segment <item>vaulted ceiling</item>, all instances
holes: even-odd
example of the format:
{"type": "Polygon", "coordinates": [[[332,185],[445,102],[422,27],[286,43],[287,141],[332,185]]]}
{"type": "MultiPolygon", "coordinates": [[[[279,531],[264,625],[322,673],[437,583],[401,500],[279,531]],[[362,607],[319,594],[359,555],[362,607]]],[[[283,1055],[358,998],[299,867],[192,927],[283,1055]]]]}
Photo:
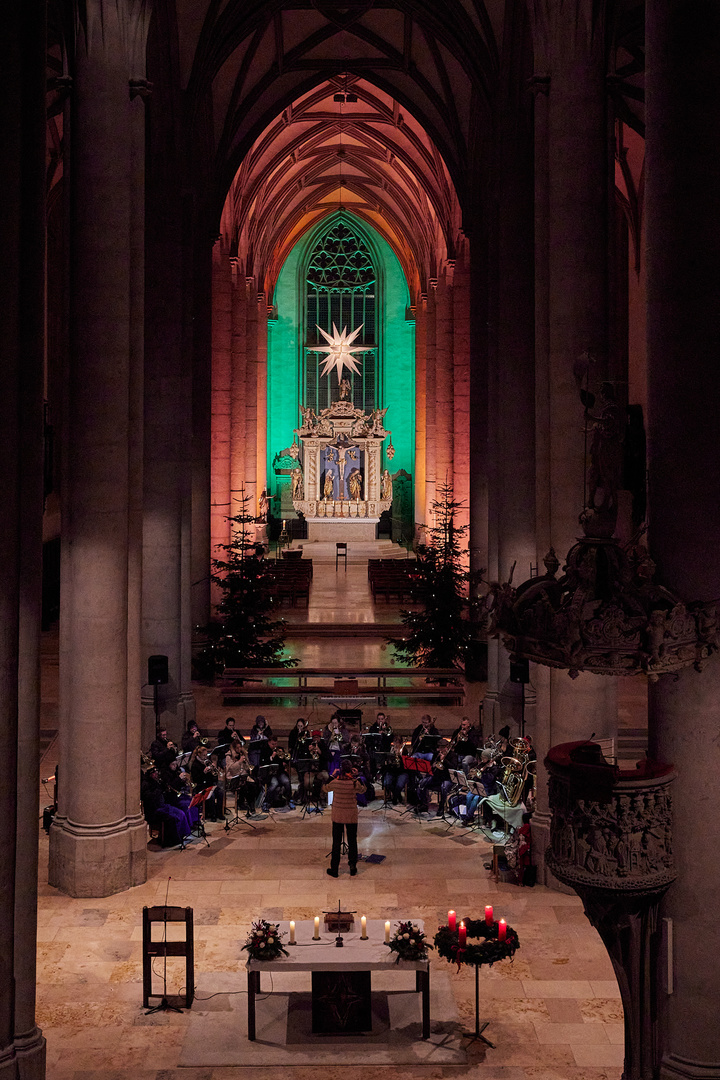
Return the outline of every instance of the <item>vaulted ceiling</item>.
{"type": "Polygon", "coordinates": [[[420,124],[397,101],[364,80],[345,74],[330,78],[291,104],[265,129],[246,154],[231,187],[223,216],[222,230],[247,272],[257,274],[270,295],[281,266],[296,240],[322,217],[341,206],[352,211],[380,232],[398,255],[414,296],[427,289],[426,276],[437,276],[440,261],[453,256],[460,225],[460,208],[442,156],[420,124]]]}
{"type": "Polygon", "coordinates": [[[269,293],[291,245],[324,214],[341,206],[353,210],[386,238],[400,258],[414,296],[427,289],[427,278],[436,276],[444,259],[453,257],[460,238],[462,207],[470,182],[469,162],[484,122],[487,130],[490,100],[498,68],[497,38],[505,0],[452,0],[397,3],[386,0],[276,0],[269,2],[176,0],[178,77],[183,86],[188,129],[202,131],[205,145],[213,148],[216,213],[223,204],[222,230],[250,273],[260,277],[269,293]]]}

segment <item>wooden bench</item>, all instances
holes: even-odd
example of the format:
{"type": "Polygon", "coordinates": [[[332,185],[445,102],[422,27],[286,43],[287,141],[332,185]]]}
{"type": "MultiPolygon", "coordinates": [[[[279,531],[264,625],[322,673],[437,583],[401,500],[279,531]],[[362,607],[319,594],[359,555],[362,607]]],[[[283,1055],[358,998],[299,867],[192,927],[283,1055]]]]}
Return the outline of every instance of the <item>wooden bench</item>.
{"type": "MultiPolygon", "coordinates": [[[[307,704],[309,699],[321,697],[342,700],[343,694],[336,691],[333,686],[304,686],[245,685],[241,687],[225,688],[222,697],[223,705],[237,704],[254,699],[280,699],[284,697],[297,699],[299,704],[307,704]]],[[[403,697],[428,700],[439,699],[455,704],[462,704],[464,700],[464,688],[457,686],[437,686],[421,687],[406,685],[390,686],[381,689],[359,687],[358,696],[374,697],[379,705],[387,705],[387,697],[403,697]]]]}
{"type": "Polygon", "coordinates": [[[276,562],[270,570],[273,581],[273,591],[280,604],[285,600],[289,600],[291,606],[296,606],[299,600],[304,600],[306,605],[309,606],[309,596],[310,582],[313,576],[312,560],[305,560],[297,558],[284,561],[276,562]]]}
{"type": "Polygon", "coordinates": [[[375,680],[375,687],[358,686],[359,695],[374,696],[381,705],[391,696],[448,700],[462,705],[465,694],[462,673],[455,669],[409,668],[368,668],[354,671],[323,668],[226,668],[216,682],[223,693],[223,703],[227,704],[249,698],[292,697],[302,701],[312,697],[343,696],[335,683],[339,680],[375,680]],[[332,687],[327,682],[312,685],[309,680],[325,680],[333,678],[332,687]],[[273,680],[283,680],[284,686],[273,680]],[[397,686],[394,680],[402,680],[397,686]],[[416,685],[421,679],[424,685],[416,685]],[[289,680],[297,680],[294,685],[289,680]]]}
{"type": "Polygon", "coordinates": [[[415,585],[413,573],[416,567],[415,560],[409,560],[403,561],[390,559],[382,560],[372,560],[368,561],[368,577],[372,594],[375,600],[382,596],[389,602],[394,595],[399,603],[406,598],[412,599],[415,585]]]}

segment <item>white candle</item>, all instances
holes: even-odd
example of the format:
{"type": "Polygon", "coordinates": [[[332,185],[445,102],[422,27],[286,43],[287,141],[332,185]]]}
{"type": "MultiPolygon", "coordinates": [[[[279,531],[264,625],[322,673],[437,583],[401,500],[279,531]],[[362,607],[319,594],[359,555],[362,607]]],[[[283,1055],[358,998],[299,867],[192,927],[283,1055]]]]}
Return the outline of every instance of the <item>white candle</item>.
{"type": "Polygon", "coordinates": [[[361,918],[361,939],[366,941],[367,937],[367,921],[366,916],[363,915],[361,918]]]}
{"type": "Polygon", "coordinates": [[[313,940],[319,940],[319,935],[320,919],[318,915],[314,919],[314,931],[313,940]]]}
{"type": "Polygon", "coordinates": [[[282,529],[285,530],[286,525],[286,521],[284,518],[282,521],[282,529]]]}
{"type": "Polygon", "coordinates": [[[295,921],[290,919],[289,928],[289,943],[294,945],[295,941],[295,921]]]}
{"type": "Polygon", "coordinates": [[[390,921],[385,921],[385,944],[390,944],[390,930],[391,926],[390,921]]]}

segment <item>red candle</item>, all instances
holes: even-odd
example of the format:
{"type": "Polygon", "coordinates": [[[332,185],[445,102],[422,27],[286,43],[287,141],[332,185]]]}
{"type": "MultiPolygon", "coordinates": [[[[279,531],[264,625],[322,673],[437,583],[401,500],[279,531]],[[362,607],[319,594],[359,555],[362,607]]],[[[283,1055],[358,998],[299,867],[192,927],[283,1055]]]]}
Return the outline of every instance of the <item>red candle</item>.
{"type": "Polygon", "coordinates": [[[505,918],[500,918],[498,926],[498,941],[505,941],[506,939],[507,924],[505,918]]]}
{"type": "Polygon", "coordinates": [[[488,926],[492,924],[493,920],[493,909],[492,905],[485,905],[485,921],[488,926]]]}
{"type": "Polygon", "coordinates": [[[455,932],[457,926],[456,913],[453,909],[448,912],[448,926],[450,931],[455,932]]]}
{"type": "Polygon", "coordinates": [[[461,922],[459,926],[459,946],[465,949],[467,936],[467,931],[464,922],[461,922]]]}

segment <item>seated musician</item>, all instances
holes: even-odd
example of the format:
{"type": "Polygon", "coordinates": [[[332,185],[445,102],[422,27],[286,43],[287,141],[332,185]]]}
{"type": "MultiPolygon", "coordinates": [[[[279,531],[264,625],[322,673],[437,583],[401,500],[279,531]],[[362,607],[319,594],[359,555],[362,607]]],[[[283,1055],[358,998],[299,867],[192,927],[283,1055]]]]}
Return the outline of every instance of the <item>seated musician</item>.
{"type": "Polygon", "coordinates": [[[207,821],[216,821],[224,816],[222,805],[222,796],[218,783],[218,765],[212,761],[207,746],[200,745],[192,754],[188,767],[192,782],[194,793],[196,794],[214,786],[214,792],[205,802],[204,816],[207,821]]]}
{"type": "Polygon", "coordinates": [[[428,714],[424,714],[421,718],[420,724],[413,730],[411,738],[411,755],[429,761],[433,760],[434,752],[430,751],[419,752],[419,748],[425,736],[440,736],[432,718],[428,714]]]}
{"type": "Polygon", "coordinates": [[[418,813],[428,812],[429,807],[430,791],[438,791],[438,816],[444,813],[446,799],[452,787],[452,781],[449,774],[449,764],[447,759],[449,752],[449,743],[446,742],[439,746],[432,758],[432,771],[430,775],[423,776],[420,780],[418,786],[418,813]]]}
{"type": "Polygon", "coordinates": [[[156,737],[151,744],[150,751],[150,755],[159,769],[161,769],[176,757],[178,752],[176,745],[168,738],[167,728],[163,726],[158,731],[156,737]]]}
{"type": "MultiPolygon", "coordinates": [[[[258,715],[250,733],[250,743],[264,741],[265,742],[271,738],[273,733],[264,716],[258,715]]],[[[261,756],[260,749],[254,748],[249,751],[252,765],[256,767],[260,764],[261,756]]]]}
{"type": "Polygon", "coordinates": [[[191,753],[201,743],[201,738],[198,726],[195,720],[191,720],[188,725],[187,730],[183,733],[181,741],[181,748],[184,753],[191,753]]]}
{"type": "Polygon", "coordinates": [[[367,741],[372,769],[372,778],[374,779],[383,774],[384,762],[392,744],[393,730],[384,712],[377,712],[376,721],[370,726],[368,734],[376,737],[367,741]]]}
{"type": "Polygon", "coordinates": [[[298,780],[298,784],[294,799],[301,802],[304,798],[304,777],[307,767],[308,747],[312,739],[307,720],[300,716],[288,736],[288,749],[291,763],[296,769],[298,780]]]}
{"type": "Polygon", "coordinates": [[[309,728],[307,720],[303,717],[299,717],[288,735],[288,750],[293,761],[296,760],[298,745],[302,743],[308,744],[312,737],[309,728]]]}
{"type": "Polygon", "coordinates": [[[324,739],[330,758],[330,771],[331,775],[340,768],[341,758],[346,752],[346,748],[349,742],[349,733],[347,727],[340,720],[336,713],[331,719],[324,731],[324,739]]]}
{"type": "Polygon", "coordinates": [[[225,726],[218,732],[217,739],[217,744],[222,745],[229,744],[231,741],[234,734],[236,734],[236,722],[234,717],[228,717],[225,722],[225,726]]]}
{"type": "Polygon", "coordinates": [[[175,825],[180,842],[191,833],[191,823],[185,810],[168,802],[161,783],[157,766],[152,766],[144,772],[141,787],[141,798],[144,815],[151,829],[158,828],[162,821],[172,821],[175,825]]]}
{"type": "Polygon", "coordinates": [[[359,733],[352,733],[347,750],[353,767],[365,785],[366,791],[358,795],[359,805],[364,806],[374,798],[374,790],[371,782],[372,768],[369,755],[359,733]]]}
{"type": "MultiPolygon", "coordinates": [[[[502,770],[502,765],[499,759],[493,760],[492,751],[486,749],[481,752],[481,760],[479,768],[473,769],[469,774],[468,779],[478,780],[487,798],[496,793],[498,789],[497,779],[502,770]]],[[[468,792],[466,798],[466,812],[463,822],[464,826],[471,824],[482,797],[474,792],[468,792]]]]}
{"type": "Polygon", "coordinates": [[[329,779],[329,755],[324,743],[318,731],[314,731],[307,749],[307,767],[303,776],[303,802],[313,802],[317,808],[321,795],[323,786],[329,779]]]}
{"type": "Polygon", "coordinates": [[[159,776],[167,804],[179,807],[186,813],[191,825],[195,825],[199,819],[199,813],[197,807],[189,808],[192,796],[192,787],[190,775],[176,757],[159,771],[159,776]]]}
{"type": "Polygon", "coordinates": [[[266,801],[268,806],[277,808],[285,806],[291,809],[295,809],[295,804],[292,798],[291,782],[287,769],[289,764],[287,752],[279,746],[277,737],[272,735],[261,749],[260,767],[267,766],[278,766],[271,775],[267,786],[266,801]]]}
{"type": "Polygon", "coordinates": [[[479,732],[472,724],[469,717],[465,716],[461,719],[461,724],[452,733],[450,743],[452,750],[452,760],[456,768],[461,769],[467,776],[469,768],[475,763],[480,736],[479,732]]]}
{"type": "Polygon", "coordinates": [[[403,736],[397,735],[393,739],[386,760],[383,781],[386,800],[391,800],[393,805],[397,805],[402,802],[402,795],[408,785],[408,773],[403,764],[402,757],[404,746],[403,736]]]}
{"type": "Polygon", "coordinates": [[[237,807],[245,809],[248,817],[256,817],[255,809],[260,786],[253,774],[253,770],[247,752],[238,739],[233,739],[227,753],[225,760],[225,782],[226,790],[234,790],[236,795],[237,807]]]}

